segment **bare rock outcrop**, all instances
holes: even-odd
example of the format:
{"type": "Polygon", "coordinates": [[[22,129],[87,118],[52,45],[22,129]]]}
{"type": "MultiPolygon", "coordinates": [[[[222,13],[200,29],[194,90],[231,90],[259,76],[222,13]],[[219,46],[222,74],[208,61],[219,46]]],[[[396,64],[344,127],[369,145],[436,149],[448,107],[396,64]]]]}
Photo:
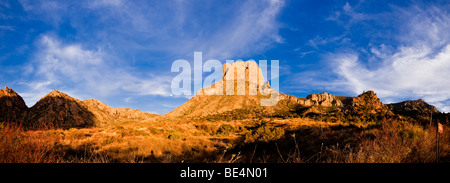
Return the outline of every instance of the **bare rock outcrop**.
{"type": "Polygon", "coordinates": [[[271,89],[267,82],[264,82],[263,74],[257,63],[253,61],[248,61],[246,62],[235,62],[231,64],[227,63],[223,64],[222,79],[213,84],[198,91],[196,95],[200,96],[209,95],[256,95],[262,92],[266,94],[276,91],[271,89]]]}
{"type": "Polygon", "coordinates": [[[371,91],[367,91],[356,97],[351,98],[348,105],[345,106],[345,110],[348,112],[355,113],[367,112],[373,114],[383,112],[385,113],[390,112],[389,108],[384,104],[382,103],[375,93],[376,92],[369,90],[371,91]]]}
{"type": "Polygon", "coordinates": [[[336,99],[334,95],[324,92],[323,93],[313,94],[307,96],[306,99],[312,101],[310,102],[311,104],[309,105],[318,105],[326,107],[336,106],[338,107],[342,107],[343,105],[341,101],[337,99],[336,99]]]}
{"type": "Polygon", "coordinates": [[[314,94],[309,95],[305,98],[296,97],[291,95],[284,95],[286,94],[281,95],[280,100],[287,100],[292,102],[298,104],[305,106],[317,106],[330,107],[334,106],[339,107],[343,107],[343,103],[339,100],[333,95],[325,92],[322,93],[314,94]]]}

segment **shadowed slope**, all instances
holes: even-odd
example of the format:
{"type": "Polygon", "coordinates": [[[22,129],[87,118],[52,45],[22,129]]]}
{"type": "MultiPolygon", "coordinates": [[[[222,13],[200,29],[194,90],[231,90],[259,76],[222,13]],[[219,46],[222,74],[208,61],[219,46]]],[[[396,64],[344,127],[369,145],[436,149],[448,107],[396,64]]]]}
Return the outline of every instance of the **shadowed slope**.
{"type": "Polygon", "coordinates": [[[22,97],[16,93],[16,92],[11,89],[7,87],[3,88],[5,89],[0,89],[0,122],[18,122],[20,121],[22,117],[22,113],[26,111],[28,108],[25,103],[22,97]]]}
{"type": "Polygon", "coordinates": [[[94,126],[95,122],[94,120],[94,116],[87,108],[82,105],[80,100],[71,97],[64,93],[55,90],[45,96],[36,103],[28,112],[26,121],[30,124],[34,123],[51,125],[58,128],[85,127],[94,126]]]}

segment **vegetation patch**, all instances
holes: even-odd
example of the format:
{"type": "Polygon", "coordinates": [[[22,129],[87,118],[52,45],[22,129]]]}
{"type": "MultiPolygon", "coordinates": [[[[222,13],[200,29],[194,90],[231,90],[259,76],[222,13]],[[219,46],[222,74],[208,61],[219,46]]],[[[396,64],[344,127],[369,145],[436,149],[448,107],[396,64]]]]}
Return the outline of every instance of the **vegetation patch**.
{"type": "Polygon", "coordinates": [[[267,124],[262,124],[262,125],[253,130],[246,133],[244,142],[246,143],[261,142],[265,142],[274,141],[280,139],[285,133],[284,129],[283,128],[271,126],[267,124]]]}
{"type": "Polygon", "coordinates": [[[217,129],[216,134],[219,135],[229,135],[234,133],[235,132],[235,128],[232,126],[228,124],[223,124],[217,129]]]}

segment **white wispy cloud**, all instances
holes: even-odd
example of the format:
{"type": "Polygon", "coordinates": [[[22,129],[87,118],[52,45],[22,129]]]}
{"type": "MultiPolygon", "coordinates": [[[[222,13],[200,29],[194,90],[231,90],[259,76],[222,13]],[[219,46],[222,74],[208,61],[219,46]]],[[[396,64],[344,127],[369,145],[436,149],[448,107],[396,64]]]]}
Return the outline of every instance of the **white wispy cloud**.
{"type": "Polygon", "coordinates": [[[278,31],[282,26],[277,19],[285,4],[284,0],[253,0],[226,2],[220,2],[203,1],[205,2],[175,0],[171,1],[142,3],[133,1],[111,0],[79,1],[75,2],[19,0],[32,19],[41,19],[47,22],[51,22],[56,27],[60,24],[70,22],[70,26],[77,30],[77,36],[84,36],[78,38],[84,42],[96,41],[109,46],[118,51],[127,50],[132,54],[145,51],[153,53],[187,57],[192,55],[194,51],[202,51],[205,58],[212,58],[221,60],[230,59],[236,59],[260,53],[268,49],[273,45],[283,43],[283,38],[278,31]],[[86,23],[85,17],[79,14],[86,14],[89,18],[89,24],[96,25],[104,28],[92,30],[86,23]],[[214,6],[224,4],[221,9],[214,6]]]}
{"type": "MultiPolygon", "coordinates": [[[[269,48],[273,44],[282,43],[283,39],[278,32],[281,26],[278,22],[277,18],[285,4],[283,0],[262,0],[253,0],[230,2],[233,6],[223,8],[230,11],[219,10],[214,11],[215,8],[204,8],[212,6],[213,2],[208,1],[200,3],[195,1],[185,1],[177,0],[164,3],[160,3],[156,6],[144,5],[141,6],[136,3],[126,3],[121,6],[104,6],[104,2],[100,0],[89,3],[87,7],[97,10],[101,10],[105,12],[99,20],[108,24],[110,31],[120,36],[111,37],[108,35],[103,35],[107,39],[126,44],[128,49],[155,51],[168,54],[185,56],[192,55],[194,51],[203,51],[204,57],[222,60],[227,59],[233,59],[261,52],[269,48]],[[139,37],[143,40],[149,40],[144,42],[133,40],[139,37]],[[114,21],[113,25],[106,23],[110,21],[114,21]],[[130,41],[129,36],[135,36],[130,41]]],[[[219,4],[225,2],[214,2],[219,4]]]]}
{"type": "MultiPolygon", "coordinates": [[[[45,34],[38,43],[41,48],[35,55],[36,56],[31,65],[23,68],[26,70],[32,70],[33,79],[25,82],[21,82],[22,85],[28,86],[29,90],[24,92],[24,99],[30,104],[35,102],[46,93],[54,89],[58,89],[68,91],[72,94],[80,97],[85,96],[93,97],[96,96],[110,96],[124,91],[136,95],[155,95],[168,96],[170,91],[170,82],[171,78],[167,77],[147,75],[138,75],[117,65],[113,62],[108,62],[109,56],[100,49],[92,50],[87,49],[78,44],[65,44],[57,38],[45,34]]],[[[29,71],[24,73],[32,74],[29,71]]]]}

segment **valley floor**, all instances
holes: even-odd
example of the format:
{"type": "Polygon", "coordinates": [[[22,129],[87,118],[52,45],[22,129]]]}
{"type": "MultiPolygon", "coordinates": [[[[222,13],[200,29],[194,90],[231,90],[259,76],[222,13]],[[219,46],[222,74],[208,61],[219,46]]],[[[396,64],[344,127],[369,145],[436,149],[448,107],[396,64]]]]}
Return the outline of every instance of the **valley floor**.
{"type": "MultiPolygon", "coordinates": [[[[435,126],[422,126],[392,119],[369,123],[327,122],[322,122],[306,118],[290,118],[286,119],[276,118],[252,119],[224,121],[214,121],[178,119],[172,119],[157,117],[147,121],[131,121],[101,127],[61,129],[41,129],[27,130],[13,125],[5,124],[1,125],[0,162],[46,162],[69,163],[113,163],[117,162],[136,163],[151,163],[155,162],[170,163],[193,162],[211,163],[240,162],[263,163],[267,162],[286,163],[392,163],[401,163],[405,162],[422,163],[436,162],[436,137],[435,126]]],[[[450,162],[450,137],[445,127],[444,133],[440,136],[440,162],[450,162]]]]}

